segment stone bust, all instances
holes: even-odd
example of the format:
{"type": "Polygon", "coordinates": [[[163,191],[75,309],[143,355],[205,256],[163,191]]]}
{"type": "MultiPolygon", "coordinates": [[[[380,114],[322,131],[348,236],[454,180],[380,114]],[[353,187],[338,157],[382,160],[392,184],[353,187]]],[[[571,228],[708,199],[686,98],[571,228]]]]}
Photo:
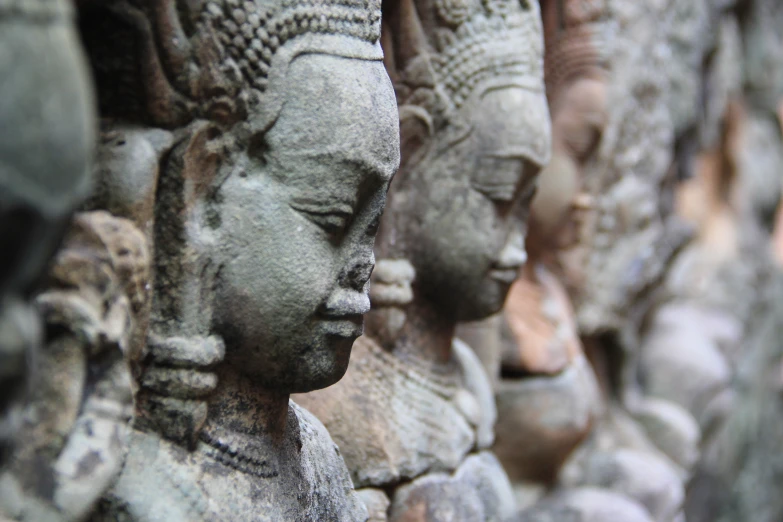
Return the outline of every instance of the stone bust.
{"type": "MultiPolygon", "coordinates": [[[[608,3],[603,1],[569,0],[542,3],[545,83],[552,121],[552,158],[541,174],[527,221],[526,249],[529,259],[508,294],[502,314],[476,325],[488,332],[475,347],[495,377],[495,396],[499,413],[494,450],[517,491],[523,491],[530,483],[551,484],[556,481],[560,468],[572,451],[590,432],[601,403],[595,376],[584,355],[566,285],[577,286],[581,277],[579,259],[585,252],[580,236],[591,211],[591,198],[585,179],[598,148],[607,118],[606,93],[609,81],[613,25],[608,3]]],[[[457,335],[471,335],[463,330],[457,335]]]]}
{"type": "Polygon", "coordinates": [[[471,349],[453,339],[458,321],[479,319],[498,311],[524,259],[522,210],[532,197],[538,172],[548,159],[550,143],[549,117],[543,86],[541,21],[536,2],[478,1],[440,2],[402,0],[384,4],[384,48],[386,65],[396,89],[400,115],[402,159],[400,171],[391,187],[387,209],[381,222],[376,255],[379,259],[378,293],[366,336],[358,339],[346,378],[331,388],[295,398],[321,418],[340,447],[357,487],[380,488],[361,493],[378,501],[372,515],[378,520],[406,520],[415,513],[424,520],[466,520],[495,520],[514,510],[509,485],[496,459],[486,450],[493,438],[494,406],[490,385],[471,349]],[[387,314],[389,306],[403,314],[387,314]]]}
{"type": "MultiPolygon", "coordinates": [[[[132,175],[158,177],[149,184],[155,209],[147,212],[155,254],[155,278],[149,344],[139,359],[141,386],[138,419],[123,473],[93,519],[168,520],[366,520],[366,510],[354,493],[344,462],[325,429],[313,416],[289,401],[289,395],[332,385],[345,373],[353,342],[362,332],[363,316],[369,309],[369,278],[374,265],[373,246],[389,183],[399,163],[399,132],[393,89],[381,59],[379,2],[341,0],[226,2],[191,2],[186,9],[174,2],[86,6],[82,26],[96,73],[103,116],[129,125],[166,129],[172,143],[159,154],[159,168],[132,175]],[[110,43],[109,34],[127,34],[125,42],[110,43]]],[[[154,150],[160,143],[150,132],[146,137],[154,150]]]]}

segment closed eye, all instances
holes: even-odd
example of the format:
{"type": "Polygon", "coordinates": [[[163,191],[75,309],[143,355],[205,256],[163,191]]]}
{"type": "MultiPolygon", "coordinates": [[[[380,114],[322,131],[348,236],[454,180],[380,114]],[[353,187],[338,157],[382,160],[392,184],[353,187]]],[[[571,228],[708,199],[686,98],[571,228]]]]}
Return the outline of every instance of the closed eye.
{"type": "Polygon", "coordinates": [[[509,203],[513,201],[516,190],[516,186],[505,184],[499,184],[495,185],[491,184],[481,184],[474,182],[472,184],[473,188],[485,196],[492,201],[498,203],[509,203]]]}
{"type": "Polygon", "coordinates": [[[319,213],[305,212],[306,216],[314,223],[321,227],[325,231],[330,234],[335,235],[341,234],[347,226],[351,217],[345,214],[333,213],[325,213],[323,214],[319,213]]]}
{"type": "Polygon", "coordinates": [[[314,203],[306,202],[299,202],[295,201],[290,205],[296,210],[304,215],[305,217],[318,226],[331,236],[336,237],[342,234],[346,229],[352,220],[353,214],[351,207],[347,205],[333,205],[325,206],[314,203]]]}

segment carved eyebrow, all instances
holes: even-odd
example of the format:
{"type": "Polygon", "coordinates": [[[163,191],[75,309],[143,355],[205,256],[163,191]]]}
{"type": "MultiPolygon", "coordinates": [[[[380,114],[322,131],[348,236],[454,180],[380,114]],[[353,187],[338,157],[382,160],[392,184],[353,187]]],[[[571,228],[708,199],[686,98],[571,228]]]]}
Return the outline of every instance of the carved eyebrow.
{"type": "MultiPolygon", "coordinates": [[[[385,163],[381,162],[375,161],[361,154],[355,154],[348,156],[340,157],[339,160],[341,163],[355,167],[366,173],[378,176],[384,179],[389,179],[394,173],[395,168],[387,169],[385,163]]],[[[338,155],[338,150],[321,149],[317,150],[309,149],[299,149],[299,153],[306,155],[308,157],[317,161],[325,159],[331,159],[338,155]]],[[[343,151],[339,151],[341,156],[343,155],[343,151]]]]}

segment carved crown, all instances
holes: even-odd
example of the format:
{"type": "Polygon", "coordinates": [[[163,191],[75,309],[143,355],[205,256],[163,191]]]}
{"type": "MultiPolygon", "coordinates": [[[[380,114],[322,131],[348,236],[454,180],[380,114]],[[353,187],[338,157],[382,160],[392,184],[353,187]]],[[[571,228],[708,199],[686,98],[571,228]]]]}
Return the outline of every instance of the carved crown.
{"type": "Polygon", "coordinates": [[[245,118],[248,112],[269,103],[264,97],[279,70],[298,53],[323,52],[362,58],[380,59],[381,0],[190,0],[183,2],[168,0],[79,0],[82,35],[93,65],[103,114],[135,121],[139,119],[166,127],[181,126],[197,116],[224,121],[235,121],[245,118]]]}
{"type": "Polygon", "coordinates": [[[543,50],[539,13],[535,2],[524,0],[433,0],[432,4],[439,20],[433,31],[433,38],[437,51],[432,60],[436,76],[446,90],[455,106],[460,107],[479,84],[488,79],[511,79],[515,82],[521,82],[532,88],[540,87],[543,50]]]}
{"type": "Polygon", "coordinates": [[[226,54],[234,59],[243,76],[252,87],[262,92],[266,89],[273,56],[286,42],[306,33],[317,33],[350,36],[373,44],[380,39],[381,0],[222,0],[208,2],[204,15],[216,31],[226,54]]]}
{"type": "Polygon", "coordinates": [[[609,70],[615,29],[608,4],[608,0],[566,0],[562,2],[547,2],[542,10],[545,43],[545,77],[547,92],[551,101],[560,89],[573,78],[580,76],[589,71],[609,70]]]}
{"type": "Polygon", "coordinates": [[[436,126],[446,121],[454,122],[455,112],[477,91],[493,84],[516,85],[543,91],[543,43],[540,16],[537,2],[525,0],[389,0],[384,5],[384,25],[392,36],[383,39],[387,63],[397,91],[399,104],[421,106],[432,116],[436,126]]]}

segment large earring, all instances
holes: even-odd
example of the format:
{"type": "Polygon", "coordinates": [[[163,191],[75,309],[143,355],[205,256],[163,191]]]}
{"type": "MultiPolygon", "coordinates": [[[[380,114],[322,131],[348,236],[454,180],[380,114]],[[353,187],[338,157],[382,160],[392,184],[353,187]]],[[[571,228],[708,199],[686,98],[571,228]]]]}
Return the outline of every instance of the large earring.
{"type": "Polygon", "coordinates": [[[382,346],[387,347],[392,346],[397,339],[405,323],[406,317],[406,308],[413,300],[412,282],[415,278],[415,270],[409,261],[405,259],[382,259],[377,262],[371,278],[370,296],[372,309],[368,317],[369,328],[374,332],[376,338],[382,346]]]}

